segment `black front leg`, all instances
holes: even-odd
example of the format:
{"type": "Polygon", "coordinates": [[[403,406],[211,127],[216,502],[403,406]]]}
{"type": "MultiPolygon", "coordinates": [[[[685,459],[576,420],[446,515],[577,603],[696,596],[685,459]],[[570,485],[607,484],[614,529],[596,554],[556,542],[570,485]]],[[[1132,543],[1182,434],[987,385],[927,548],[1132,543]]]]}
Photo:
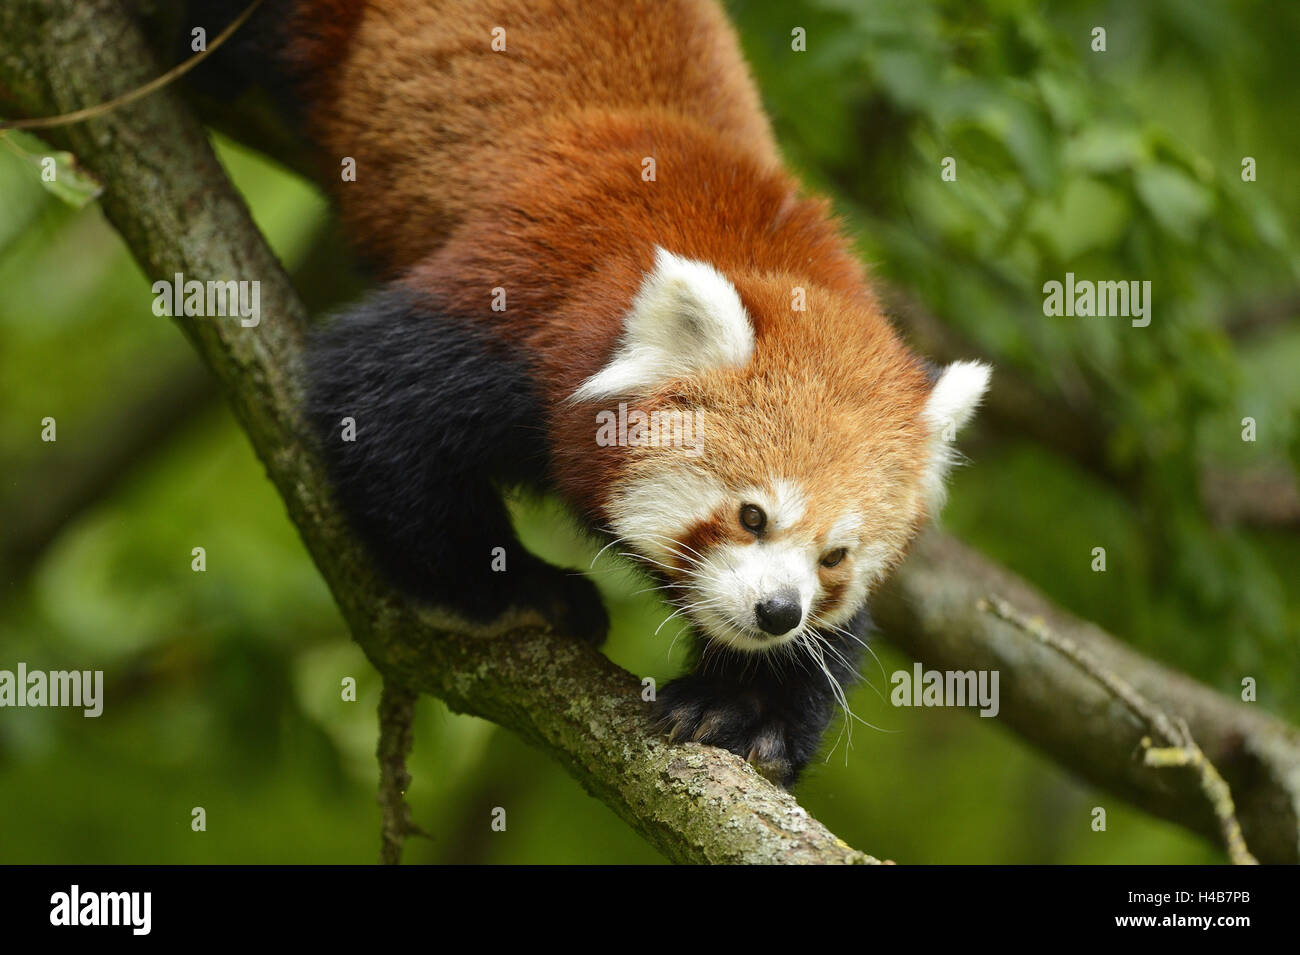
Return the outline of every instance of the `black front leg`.
{"type": "Polygon", "coordinates": [[[656,713],[660,726],[676,742],[692,741],[718,746],[746,758],[762,775],[789,788],[816,752],[838,703],[833,680],[846,691],[859,678],[857,668],[872,621],[865,606],[841,631],[818,631],[810,636],[819,653],[797,645],[765,655],[720,648],[716,644],[700,655],[693,672],[668,684],[657,696],[656,713]]]}
{"type": "Polygon", "coordinates": [[[310,384],[308,407],[337,495],[352,524],[390,581],[416,598],[477,623],[492,623],[518,611],[534,611],[559,630],[598,644],[608,628],[608,618],[594,584],[578,573],[553,566],[523,549],[501,498],[502,486],[544,486],[547,468],[545,423],[527,363],[474,324],[444,315],[398,284],[377,293],[315,330],[306,353],[310,384]]]}

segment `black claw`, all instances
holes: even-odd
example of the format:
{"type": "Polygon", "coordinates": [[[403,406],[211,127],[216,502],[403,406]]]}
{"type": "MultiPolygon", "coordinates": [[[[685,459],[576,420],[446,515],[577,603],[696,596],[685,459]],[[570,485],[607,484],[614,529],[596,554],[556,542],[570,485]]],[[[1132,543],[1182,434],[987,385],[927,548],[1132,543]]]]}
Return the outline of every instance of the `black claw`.
{"type": "Polygon", "coordinates": [[[656,701],[656,724],[673,742],[697,742],[723,748],[744,758],[762,774],[773,781],[786,786],[792,784],[808,757],[799,755],[797,724],[792,724],[780,710],[765,702],[753,688],[688,675],[670,683],[661,690],[656,701]]]}

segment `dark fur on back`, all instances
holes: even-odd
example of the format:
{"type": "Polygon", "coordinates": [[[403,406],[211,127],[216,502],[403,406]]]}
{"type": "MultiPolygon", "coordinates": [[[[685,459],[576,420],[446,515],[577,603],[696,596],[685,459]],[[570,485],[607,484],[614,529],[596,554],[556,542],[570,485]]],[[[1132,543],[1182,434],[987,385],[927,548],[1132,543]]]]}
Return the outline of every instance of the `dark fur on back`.
{"type": "MultiPolygon", "coordinates": [[[[292,79],[284,72],[279,26],[285,22],[294,0],[263,0],[245,24],[191,73],[187,82],[202,93],[224,100],[233,100],[254,87],[265,90],[273,96],[287,118],[297,119],[301,112],[301,101],[292,91],[292,79]]],[[[191,30],[203,28],[208,46],[249,6],[249,0],[187,0],[184,28],[176,37],[175,60],[179,62],[193,55],[191,30]]]]}

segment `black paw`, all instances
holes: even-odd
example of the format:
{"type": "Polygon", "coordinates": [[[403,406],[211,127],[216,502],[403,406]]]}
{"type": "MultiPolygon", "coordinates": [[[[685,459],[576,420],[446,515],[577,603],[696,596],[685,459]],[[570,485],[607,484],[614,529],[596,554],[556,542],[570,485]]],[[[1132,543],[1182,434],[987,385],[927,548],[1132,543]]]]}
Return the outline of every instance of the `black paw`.
{"type": "Polygon", "coordinates": [[[656,702],[656,722],[673,742],[698,742],[723,748],[743,757],[762,775],[785,787],[792,785],[811,754],[802,743],[796,724],[752,688],[692,675],[680,678],[668,684],[659,691],[656,702]]]}
{"type": "Polygon", "coordinates": [[[606,639],[610,624],[609,617],[598,589],[590,580],[577,571],[561,568],[539,561],[527,568],[513,597],[512,605],[518,609],[533,610],[540,614],[557,633],[574,637],[593,646],[599,646],[606,639]]]}

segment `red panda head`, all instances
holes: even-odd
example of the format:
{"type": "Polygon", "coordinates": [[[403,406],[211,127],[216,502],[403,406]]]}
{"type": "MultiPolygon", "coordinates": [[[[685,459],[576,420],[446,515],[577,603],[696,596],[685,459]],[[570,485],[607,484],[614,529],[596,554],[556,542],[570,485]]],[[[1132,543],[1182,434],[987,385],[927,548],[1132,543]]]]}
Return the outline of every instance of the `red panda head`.
{"type": "Polygon", "coordinates": [[[976,408],[988,383],[989,368],[972,362],[955,362],[933,381],[868,299],[800,283],[796,276],[773,273],[724,275],[709,265],[660,250],[626,317],[622,339],[609,363],[573,393],[575,402],[608,402],[605,417],[621,457],[601,508],[614,535],[664,581],[667,595],[708,640],[759,653],[801,640],[813,629],[843,627],[861,606],[874,586],[899,559],[925,518],[941,506],[944,478],[954,456],[950,441],[976,408]]]}

